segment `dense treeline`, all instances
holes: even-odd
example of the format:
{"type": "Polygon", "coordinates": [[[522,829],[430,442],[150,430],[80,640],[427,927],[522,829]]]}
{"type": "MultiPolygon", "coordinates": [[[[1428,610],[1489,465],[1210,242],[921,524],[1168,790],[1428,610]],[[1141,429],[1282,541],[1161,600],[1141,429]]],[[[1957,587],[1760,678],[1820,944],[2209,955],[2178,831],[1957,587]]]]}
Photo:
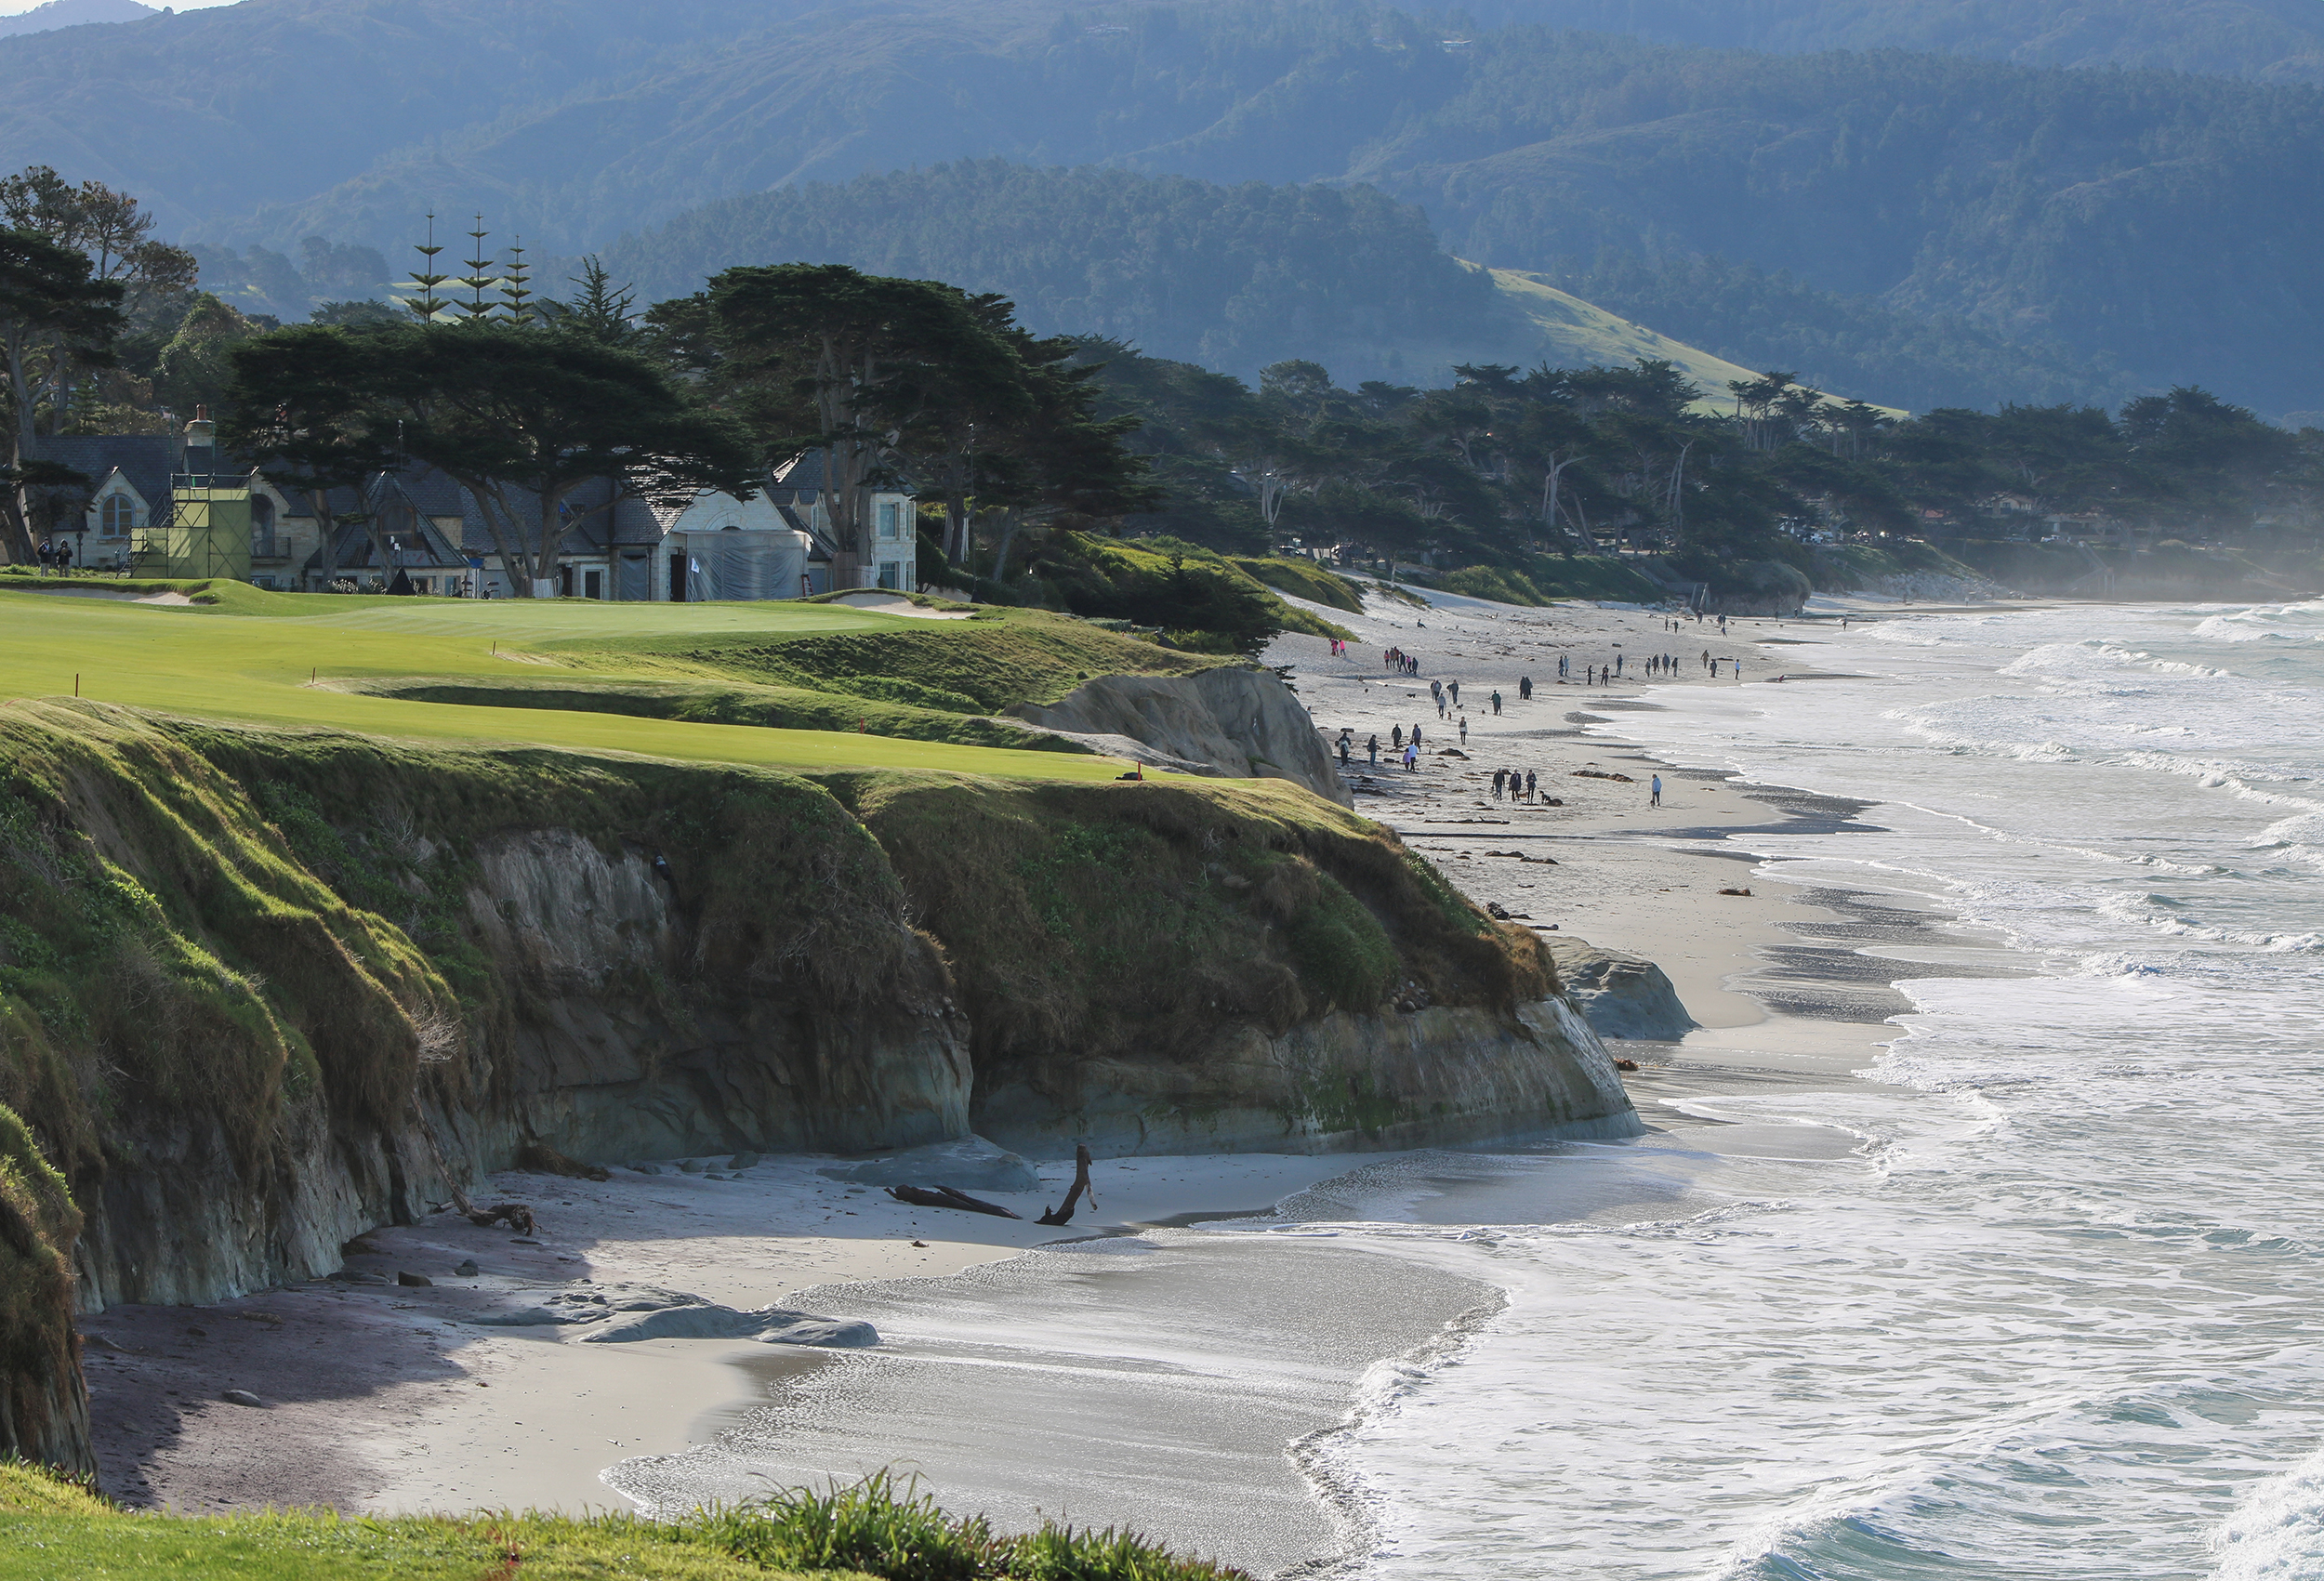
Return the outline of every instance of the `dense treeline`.
{"type": "Polygon", "coordinates": [[[795,187],[714,204],[609,250],[605,263],[650,296],[680,294],[732,265],[780,260],[846,264],[878,274],[944,280],[971,290],[1006,294],[1034,330],[1119,337],[1155,353],[1253,377],[1262,366],[1298,355],[1324,359],[1359,377],[1423,378],[1463,360],[1522,354],[1530,333],[1481,272],[1464,268],[1442,250],[1421,212],[1365,187],[1234,185],[1089,167],[1042,169],[989,159],[795,187]]]}
{"type": "Polygon", "coordinates": [[[1427,390],[1374,381],[1345,389],[1312,361],[1268,368],[1256,389],[1202,369],[1091,342],[1083,355],[1102,362],[1107,411],[1142,419],[1129,442],[1147,455],[1168,502],[1129,524],[1227,550],[1258,551],[1290,539],[1376,558],[1506,569],[1559,584],[1558,559],[1616,548],[1653,553],[1661,571],[1724,596],[1776,601],[1804,591],[1816,545],[1907,535],[2184,542],[2275,549],[2312,563],[2324,519],[2324,432],[2290,433],[2195,388],[2132,400],[2119,414],[2069,404],[1938,410],[1903,422],[1776,373],[1726,390],[1731,415],[1703,413],[1697,389],[1666,362],[1588,369],[1466,367],[1453,389],[1427,390]]]}

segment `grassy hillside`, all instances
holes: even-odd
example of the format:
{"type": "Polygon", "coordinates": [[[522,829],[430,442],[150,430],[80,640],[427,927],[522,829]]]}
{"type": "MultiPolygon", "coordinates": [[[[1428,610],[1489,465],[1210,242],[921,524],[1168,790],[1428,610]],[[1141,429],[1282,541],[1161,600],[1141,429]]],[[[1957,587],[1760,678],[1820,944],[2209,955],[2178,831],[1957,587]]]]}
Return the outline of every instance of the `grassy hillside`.
{"type": "Polygon", "coordinates": [[[997,1537],[979,1518],[954,1519],[881,1479],[825,1495],[795,1490],[741,1508],[664,1522],[614,1514],[579,1518],[531,1512],[349,1520],[325,1512],[280,1512],[205,1517],[125,1512],[79,1487],[25,1467],[0,1465],[0,1581],[1235,1581],[1242,1573],[1178,1556],[1132,1535],[1076,1532],[1050,1522],[1030,1535],[997,1537]]]}
{"type": "MultiPolygon", "coordinates": [[[[1725,415],[1733,410],[1733,402],[1724,398],[1728,382],[1757,379],[1759,373],[1662,335],[1561,290],[1538,274],[1499,269],[1488,271],[1498,289],[1535,324],[1550,347],[1549,361],[1558,366],[1627,366],[1642,357],[1670,362],[1708,394],[1694,405],[1699,411],[1725,415]]],[[[1861,394],[1843,390],[1835,394],[1861,394]]]]}
{"type": "Polygon", "coordinates": [[[0,697],[80,696],[184,715],[470,744],[519,741],[696,760],[802,769],[856,765],[1103,780],[1119,766],[963,718],[1022,700],[1050,702],[1089,673],[1184,674],[1209,662],[1038,611],[986,611],[974,620],[931,622],[814,603],[689,605],[416,599],[267,593],[234,583],[195,588],[210,605],[156,606],[117,599],[112,585],[92,584],[93,598],[28,590],[0,578],[0,697]]]}

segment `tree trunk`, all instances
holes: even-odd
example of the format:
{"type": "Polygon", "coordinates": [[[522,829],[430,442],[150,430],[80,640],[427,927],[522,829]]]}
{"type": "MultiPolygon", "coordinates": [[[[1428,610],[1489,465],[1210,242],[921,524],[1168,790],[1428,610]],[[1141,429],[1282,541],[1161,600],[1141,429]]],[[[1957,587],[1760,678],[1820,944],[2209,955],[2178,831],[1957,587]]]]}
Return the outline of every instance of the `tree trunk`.
{"type": "Polygon", "coordinates": [[[7,338],[7,374],[16,418],[11,438],[11,463],[19,475],[9,493],[5,522],[5,549],[8,563],[30,564],[37,558],[31,535],[30,492],[21,476],[23,466],[33,448],[33,400],[24,370],[24,336],[20,325],[12,325],[7,338]]]}
{"type": "Polygon", "coordinates": [[[991,579],[997,583],[1005,583],[1008,560],[1019,524],[1019,515],[1013,510],[1004,512],[1004,523],[997,547],[991,579]]]}
{"type": "Polygon", "coordinates": [[[319,565],[324,590],[328,590],[330,584],[337,578],[338,571],[336,538],[336,519],[329,504],[329,491],[325,489],[310,489],[308,494],[321,535],[318,552],[319,565]]]}
{"type": "MultiPolygon", "coordinates": [[[[456,478],[476,501],[512,586],[512,597],[531,598],[530,578],[523,573],[529,568],[525,557],[513,551],[511,535],[503,530],[501,519],[504,514],[513,522],[505,499],[480,479],[456,478]]],[[[480,576],[480,594],[483,591],[480,576]]]]}

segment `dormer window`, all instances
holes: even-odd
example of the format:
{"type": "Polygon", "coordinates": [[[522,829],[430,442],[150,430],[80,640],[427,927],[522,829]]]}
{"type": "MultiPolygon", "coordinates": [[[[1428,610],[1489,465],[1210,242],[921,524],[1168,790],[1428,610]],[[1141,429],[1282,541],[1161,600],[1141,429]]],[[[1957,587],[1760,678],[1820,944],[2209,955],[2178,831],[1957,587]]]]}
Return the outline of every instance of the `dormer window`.
{"type": "Polygon", "coordinates": [[[115,494],[106,497],[101,504],[99,514],[99,536],[108,539],[127,538],[134,528],[135,503],[126,494],[115,494]]]}

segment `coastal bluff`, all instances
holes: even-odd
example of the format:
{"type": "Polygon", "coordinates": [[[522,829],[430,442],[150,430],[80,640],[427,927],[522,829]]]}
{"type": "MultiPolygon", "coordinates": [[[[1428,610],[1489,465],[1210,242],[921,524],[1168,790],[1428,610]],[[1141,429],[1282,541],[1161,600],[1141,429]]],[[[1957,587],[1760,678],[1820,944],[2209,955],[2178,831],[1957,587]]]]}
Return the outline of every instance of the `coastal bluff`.
{"type": "Polygon", "coordinates": [[[1086,743],[1101,752],[1132,755],[1162,768],[1230,778],[1274,778],[1290,781],[1343,807],[1353,802],[1308,712],[1278,675],[1268,669],[1221,665],[1186,676],[1107,675],[1091,679],[1052,704],[1018,703],[1006,709],[1007,718],[1086,743]]]}
{"type": "Polygon", "coordinates": [[[1639,1123],[1538,940],[1478,910],[1388,832],[1281,780],[1073,784],[856,769],[801,773],[519,747],[434,747],[346,734],[192,723],[92,703],[24,702],[0,712],[0,1450],[86,1469],[86,1400],[70,1332],[73,1308],[213,1300],[337,1270],[343,1244],[371,1227],[421,1220],[464,1185],[538,1147],[588,1162],[737,1150],[865,1152],[938,1143],[985,1128],[1026,1152],[1340,1151],[1521,1133],[1627,1134],[1639,1123]]]}

